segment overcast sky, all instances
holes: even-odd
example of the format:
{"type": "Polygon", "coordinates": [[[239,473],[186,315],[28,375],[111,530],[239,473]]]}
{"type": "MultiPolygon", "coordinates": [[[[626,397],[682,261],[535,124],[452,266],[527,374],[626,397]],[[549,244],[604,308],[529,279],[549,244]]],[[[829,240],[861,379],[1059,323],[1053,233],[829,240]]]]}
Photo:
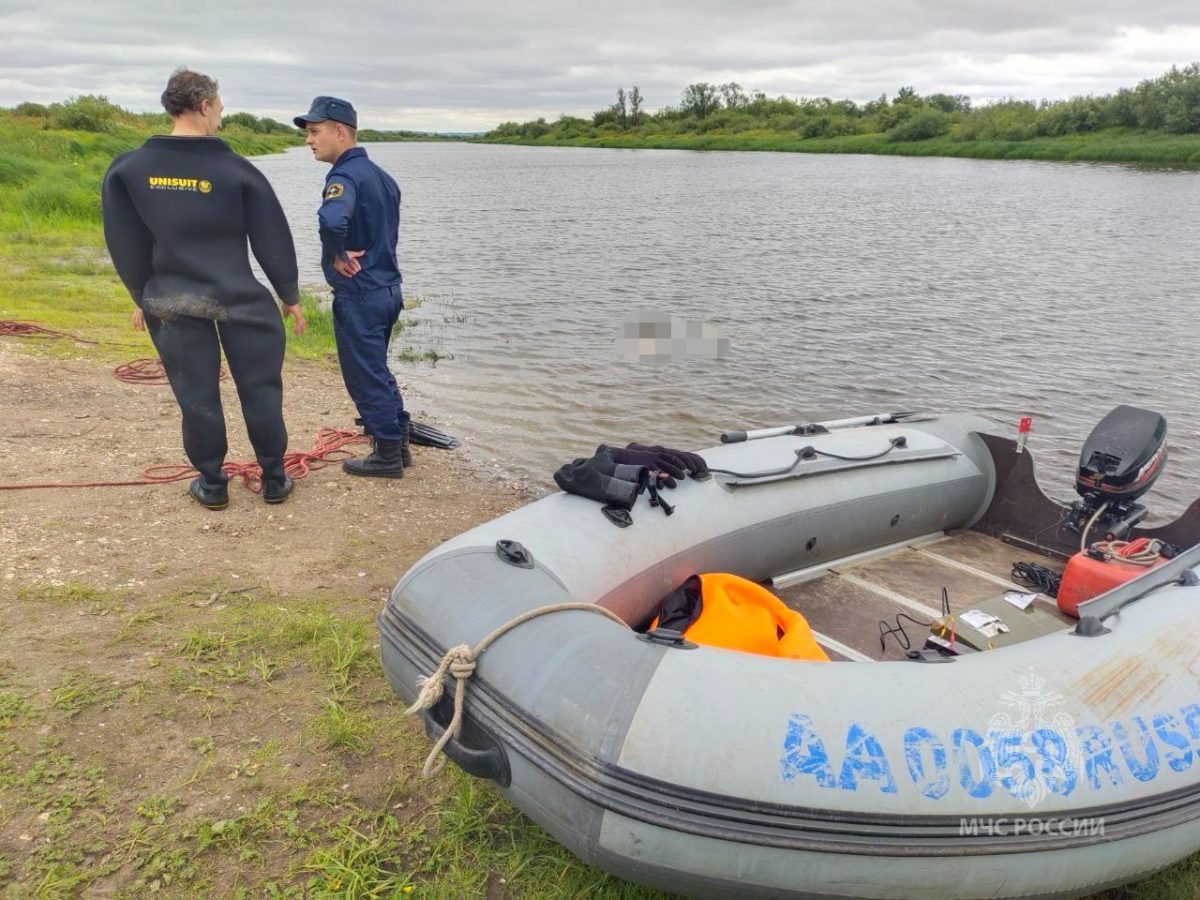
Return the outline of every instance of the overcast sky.
{"type": "Polygon", "coordinates": [[[359,107],[360,126],[425,130],[482,131],[504,121],[589,113],[613,102],[617,86],[640,86],[647,110],[678,103],[682,87],[697,81],[738,82],[749,92],[868,100],[910,84],[920,93],[962,93],[979,103],[1006,96],[1036,99],[1109,92],[1200,58],[1200,0],[910,0],[906,2],[835,0],[607,0],[488,0],[365,0],[336,3],[307,0],[164,0],[51,0],[38,4],[0,0],[0,107],[96,92],[133,111],[159,110],[158,97],[172,68],[183,64],[219,78],[226,108],[284,119],[306,110],[315,93],[341,95],[359,107]]]}

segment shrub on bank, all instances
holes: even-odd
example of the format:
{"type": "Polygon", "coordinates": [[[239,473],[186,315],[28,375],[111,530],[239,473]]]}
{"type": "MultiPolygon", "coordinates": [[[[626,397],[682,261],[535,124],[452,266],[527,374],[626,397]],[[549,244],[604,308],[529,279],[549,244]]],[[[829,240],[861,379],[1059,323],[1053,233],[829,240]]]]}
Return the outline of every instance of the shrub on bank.
{"type": "Polygon", "coordinates": [[[294,125],[280,122],[267,117],[259,117],[247,112],[240,112],[223,116],[223,128],[233,126],[251,132],[259,134],[281,134],[294,135],[298,132],[294,125]]]}
{"type": "Polygon", "coordinates": [[[115,131],[124,111],[110,102],[104,96],[86,95],[61,103],[52,104],[48,109],[48,127],[57,129],[107,133],[115,131]]]}
{"type": "Polygon", "coordinates": [[[958,135],[965,140],[994,141],[1025,141],[1037,136],[1038,130],[1037,125],[1038,111],[1036,105],[1028,101],[1008,100],[975,109],[963,117],[959,124],[958,135]]]}
{"type": "Polygon", "coordinates": [[[18,116],[36,118],[45,118],[49,116],[49,110],[47,106],[38,103],[30,102],[23,102],[14,108],[13,113],[18,116]]]}
{"type": "Polygon", "coordinates": [[[927,108],[906,119],[887,132],[888,140],[894,142],[908,142],[925,140],[948,133],[952,122],[952,117],[939,109],[927,108]]]}

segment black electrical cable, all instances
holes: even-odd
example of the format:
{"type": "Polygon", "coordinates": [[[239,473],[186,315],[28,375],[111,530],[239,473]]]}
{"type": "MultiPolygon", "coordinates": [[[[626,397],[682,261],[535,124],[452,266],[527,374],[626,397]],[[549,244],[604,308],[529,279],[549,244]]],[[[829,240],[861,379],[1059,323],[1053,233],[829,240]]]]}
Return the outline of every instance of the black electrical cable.
{"type": "Polygon", "coordinates": [[[1063,576],[1040,564],[1017,561],[1012,565],[1012,578],[1052,597],[1056,597],[1063,576]]]}
{"type": "Polygon", "coordinates": [[[932,626],[933,622],[923,622],[903,613],[897,613],[895,617],[896,627],[889,627],[887,620],[879,620],[879,624],[881,652],[886,652],[886,637],[891,636],[896,637],[897,642],[903,650],[907,651],[911,649],[911,641],[901,621],[902,618],[922,628],[928,628],[932,626]]]}

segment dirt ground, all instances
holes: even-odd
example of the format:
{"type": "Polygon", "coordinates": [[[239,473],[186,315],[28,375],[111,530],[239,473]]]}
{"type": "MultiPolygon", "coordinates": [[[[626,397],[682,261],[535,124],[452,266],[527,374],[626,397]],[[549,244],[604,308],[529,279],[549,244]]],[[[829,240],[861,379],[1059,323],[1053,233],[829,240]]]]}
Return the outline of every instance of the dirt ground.
{"type": "MultiPolygon", "coordinates": [[[[461,453],[414,446],[415,468],[401,480],[354,479],[333,464],[302,479],[290,501],[274,507],[232,481],[228,509],[207,511],[188,498],[185,481],[167,485],[0,491],[0,803],[0,889],[8,896],[141,896],[150,891],[181,896],[392,896],[413,891],[434,896],[496,895],[521,840],[561,871],[575,864],[496,798],[450,772],[431,785],[418,775],[428,745],[417,722],[407,719],[382,676],[373,621],[392,586],[414,561],[446,538],[527,502],[526,488],[489,477],[461,453]],[[488,844],[489,862],[471,840],[454,845],[438,825],[446,809],[493,832],[500,826],[524,837],[488,844]]],[[[179,414],[168,387],[120,384],[100,361],[33,356],[0,341],[0,484],[135,480],[147,465],[182,462],[179,414]]],[[[347,427],[354,415],[335,368],[289,361],[285,369],[285,412],[293,449],[311,447],[320,426],[347,427]]],[[[225,391],[231,460],[252,459],[231,384],[225,391]]]]}
{"type": "MultiPolygon", "coordinates": [[[[216,512],[202,509],[186,495],[187,482],[141,487],[0,491],[0,582],[6,589],[79,582],[156,596],[171,591],[178,582],[198,577],[240,580],[284,592],[323,590],[382,598],[412,561],[442,541],[526,500],[524,486],[490,480],[446,451],[414,446],[415,467],[403,480],[352,479],[336,463],[299,481],[292,499],[276,507],[231,481],[229,508],[216,512]]],[[[85,360],[44,359],[15,351],[0,344],[0,484],[137,480],[148,465],[183,463],[179,411],[167,386],[127,385],[113,378],[110,366],[85,360]]],[[[335,368],[292,362],[285,369],[285,415],[292,449],[311,449],[321,426],[350,428],[355,413],[335,368]]],[[[231,460],[253,461],[231,381],[223,389],[231,460]]]]}

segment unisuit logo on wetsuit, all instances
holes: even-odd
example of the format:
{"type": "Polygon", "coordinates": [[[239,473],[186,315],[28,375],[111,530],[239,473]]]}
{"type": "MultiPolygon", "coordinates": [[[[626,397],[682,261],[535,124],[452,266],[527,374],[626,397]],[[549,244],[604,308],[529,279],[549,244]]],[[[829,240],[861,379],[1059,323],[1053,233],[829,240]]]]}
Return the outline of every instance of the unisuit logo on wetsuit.
{"type": "Polygon", "coordinates": [[[197,192],[206,194],[212,192],[212,182],[202,179],[156,176],[148,176],[148,184],[151,190],[165,190],[197,192]]]}

